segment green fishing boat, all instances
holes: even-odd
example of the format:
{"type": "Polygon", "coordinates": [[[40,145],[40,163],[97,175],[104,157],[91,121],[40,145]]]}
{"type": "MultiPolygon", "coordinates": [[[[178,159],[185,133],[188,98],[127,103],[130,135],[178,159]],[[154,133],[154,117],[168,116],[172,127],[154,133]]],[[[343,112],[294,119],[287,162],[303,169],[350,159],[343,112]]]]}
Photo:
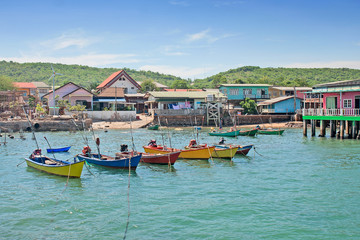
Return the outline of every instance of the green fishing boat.
{"type": "Polygon", "coordinates": [[[217,132],[215,131],[207,133],[211,136],[215,136],[228,137],[235,137],[239,135],[240,130],[234,130],[236,131],[222,132],[217,132]]]}
{"type": "Polygon", "coordinates": [[[155,124],[157,125],[151,125],[146,128],[149,130],[158,130],[159,129],[159,125],[155,124]]]}
{"type": "Polygon", "coordinates": [[[239,136],[254,136],[258,133],[258,129],[253,129],[249,130],[239,131],[239,136]]]}
{"type": "Polygon", "coordinates": [[[259,129],[258,132],[259,134],[270,135],[282,135],[285,130],[283,129],[275,129],[277,130],[271,129],[259,129]]]}

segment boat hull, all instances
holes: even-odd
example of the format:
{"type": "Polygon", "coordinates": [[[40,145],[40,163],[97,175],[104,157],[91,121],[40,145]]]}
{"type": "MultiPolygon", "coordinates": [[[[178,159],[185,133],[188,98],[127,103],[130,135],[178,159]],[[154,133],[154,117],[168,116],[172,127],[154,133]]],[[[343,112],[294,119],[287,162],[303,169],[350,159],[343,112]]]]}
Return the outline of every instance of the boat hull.
{"type": "Polygon", "coordinates": [[[269,135],[282,135],[285,130],[258,130],[258,134],[269,135]]]}
{"type": "Polygon", "coordinates": [[[69,163],[65,165],[50,165],[37,162],[27,158],[25,158],[26,161],[28,166],[39,170],[50,174],[61,176],[77,178],[80,178],[82,171],[84,163],[84,161],[81,161],[73,163],[69,163]]]}
{"type": "Polygon", "coordinates": [[[239,146],[237,151],[236,154],[241,155],[242,155],[246,156],[251,149],[252,149],[253,145],[248,145],[244,146],[239,146]]]}
{"type": "Polygon", "coordinates": [[[67,147],[61,148],[55,148],[47,149],[47,153],[58,152],[68,152],[70,150],[71,146],[67,147]]]}
{"type": "Polygon", "coordinates": [[[230,158],[230,159],[234,157],[238,149],[238,147],[230,147],[228,148],[215,148],[215,149],[212,154],[212,157],[217,158],[230,158]]]}
{"type": "Polygon", "coordinates": [[[179,150],[178,152],[174,152],[162,154],[146,154],[148,153],[142,154],[141,161],[141,162],[153,164],[162,164],[166,165],[171,164],[169,165],[174,165],[174,164],[178,158],[181,152],[179,150]]]}
{"type": "Polygon", "coordinates": [[[195,148],[183,149],[182,150],[176,149],[168,149],[166,150],[158,148],[147,146],[143,146],[144,149],[146,153],[158,153],[162,154],[169,153],[175,151],[181,151],[179,158],[186,159],[208,159],[212,156],[211,155],[215,148],[214,146],[210,147],[195,148]]]}
{"type": "Polygon", "coordinates": [[[258,133],[258,129],[253,129],[251,130],[239,131],[239,136],[254,136],[258,133]]]}
{"type": "Polygon", "coordinates": [[[129,167],[134,170],[136,169],[139,163],[141,158],[141,154],[128,158],[117,159],[103,155],[101,155],[101,159],[99,159],[97,154],[93,154],[89,157],[83,155],[79,155],[76,157],[80,160],[86,161],[90,164],[100,165],[101,166],[113,168],[119,168],[128,169],[129,167]]]}
{"type": "Polygon", "coordinates": [[[150,130],[158,130],[159,129],[159,125],[155,125],[153,126],[148,126],[147,129],[150,130]]]}
{"type": "Polygon", "coordinates": [[[225,132],[211,132],[207,133],[211,136],[215,136],[228,137],[235,137],[239,135],[240,130],[235,130],[237,131],[225,132]]]}

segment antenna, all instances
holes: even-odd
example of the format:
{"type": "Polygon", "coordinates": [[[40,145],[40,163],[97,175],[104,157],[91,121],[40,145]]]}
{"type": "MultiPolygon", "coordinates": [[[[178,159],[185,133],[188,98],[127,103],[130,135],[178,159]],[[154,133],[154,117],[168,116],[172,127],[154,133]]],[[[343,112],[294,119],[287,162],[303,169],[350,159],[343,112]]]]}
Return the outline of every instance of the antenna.
{"type": "Polygon", "coordinates": [[[52,74],[50,78],[49,79],[49,80],[53,79],[53,90],[52,88],[53,92],[52,94],[53,96],[53,115],[55,115],[55,76],[58,75],[62,75],[64,74],[56,73],[52,65],[51,63],[51,68],[53,73],[52,74]]]}

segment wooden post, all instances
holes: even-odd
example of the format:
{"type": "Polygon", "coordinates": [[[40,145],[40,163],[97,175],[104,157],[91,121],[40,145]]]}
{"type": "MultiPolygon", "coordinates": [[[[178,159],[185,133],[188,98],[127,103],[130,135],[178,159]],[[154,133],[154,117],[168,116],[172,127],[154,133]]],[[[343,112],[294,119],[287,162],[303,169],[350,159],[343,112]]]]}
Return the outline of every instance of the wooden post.
{"type": "Polygon", "coordinates": [[[353,139],[357,138],[356,137],[356,121],[352,121],[352,127],[351,134],[353,139]]]}
{"type": "Polygon", "coordinates": [[[325,120],[320,120],[320,133],[319,137],[325,137],[326,133],[326,124],[325,120]]]}
{"type": "Polygon", "coordinates": [[[316,120],[311,120],[311,135],[313,138],[316,134],[316,120]]]}
{"type": "Polygon", "coordinates": [[[330,137],[335,137],[336,135],[336,121],[334,120],[330,120],[330,137]]]}
{"type": "Polygon", "coordinates": [[[341,120],[340,123],[340,137],[339,135],[340,139],[344,139],[344,126],[345,128],[344,124],[345,126],[344,120],[341,120]]]}
{"type": "Polygon", "coordinates": [[[307,120],[303,120],[303,136],[307,137],[307,120]]]}

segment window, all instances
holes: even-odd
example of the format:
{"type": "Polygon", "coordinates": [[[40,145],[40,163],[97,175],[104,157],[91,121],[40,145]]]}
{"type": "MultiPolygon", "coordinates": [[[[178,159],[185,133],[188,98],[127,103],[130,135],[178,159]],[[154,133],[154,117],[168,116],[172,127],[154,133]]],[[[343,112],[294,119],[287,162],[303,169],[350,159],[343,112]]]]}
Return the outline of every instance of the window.
{"type": "Polygon", "coordinates": [[[246,95],[251,95],[252,93],[252,89],[243,89],[243,94],[246,95]]]}
{"type": "Polygon", "coordinates": [[[124,94],[127,94],[128,92],[128,88],[124,88],[124,94]]]}
{"type": "Polygon", "coordinates": [[[343,107],[346,108],[352,108],[352,99],[344,99],[343,102],[343,107]]]}
{"type": "Polygon", "coordinates": [[[229,94],[232,95],[238,95],[239,93],[239,89],[229,89],[229,94]]]}

